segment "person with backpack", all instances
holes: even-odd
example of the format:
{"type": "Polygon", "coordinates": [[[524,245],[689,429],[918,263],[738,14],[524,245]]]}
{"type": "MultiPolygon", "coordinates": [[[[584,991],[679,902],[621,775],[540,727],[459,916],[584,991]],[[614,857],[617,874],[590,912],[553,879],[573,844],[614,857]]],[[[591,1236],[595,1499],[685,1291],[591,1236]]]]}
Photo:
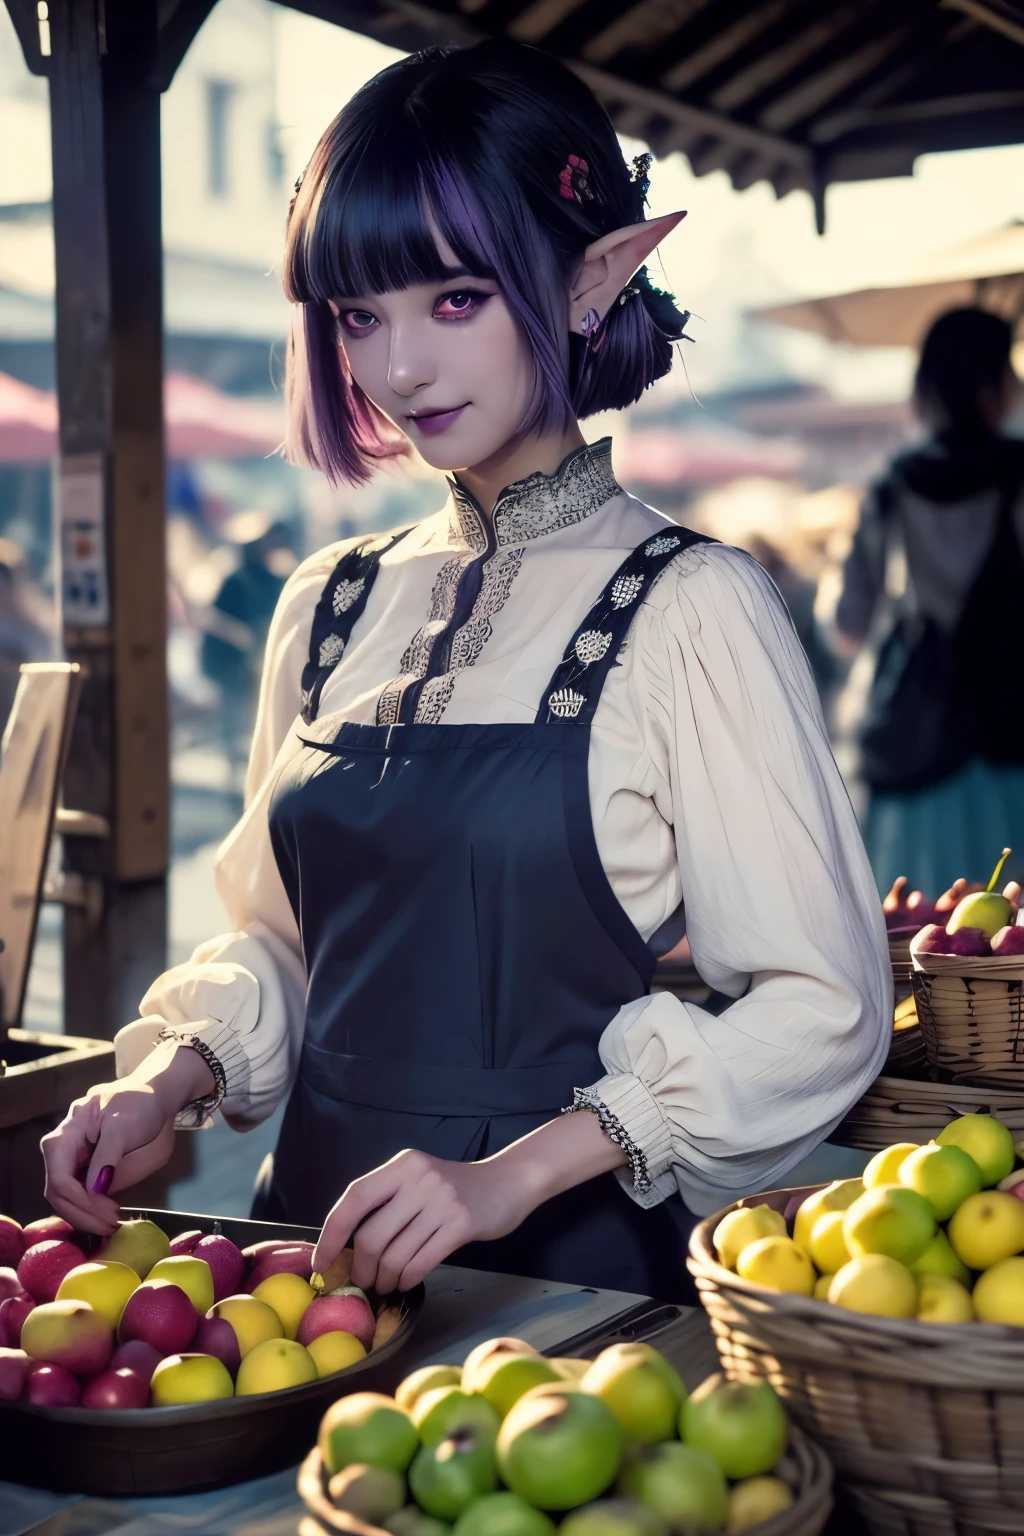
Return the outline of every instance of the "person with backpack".
{"type": "Polygon", "coordinates": [[[1003,431],[1018,401],[1019,384],[1011,365],[1013,331],[1008,321],[980,309],[963,307],[936,319],[924,341],[914,384],[914,404],[931,433],[923,444],[898,457],[867,497],[849,558],[835,620],[839,648],[851,655],[865,643],[878,644],[874,677],[859,734],[862,776],[871,792],[863,831],[880,891],[902,876],[926,892],[940,892],[956,877],[982,879],[1000,846],[1024,847],[1024,719],[1017,682],[1019,621],[1024,594],[1024,443],[1003,431]]]}

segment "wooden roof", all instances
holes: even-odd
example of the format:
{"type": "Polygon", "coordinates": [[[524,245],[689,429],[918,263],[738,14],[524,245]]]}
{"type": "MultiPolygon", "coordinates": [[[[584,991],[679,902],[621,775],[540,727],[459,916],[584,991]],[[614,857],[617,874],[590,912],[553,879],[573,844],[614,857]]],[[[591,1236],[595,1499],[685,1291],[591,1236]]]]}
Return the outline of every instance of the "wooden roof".
{"type": "MultiPolygon", "coordinates": [[[[825,189],[829,183],[908,174],[921,153],[1020,142],[1024,136],[1024,0],[279,0],[286,5],[409,51],[433,42],[468,42],[498,34],[550,50],[577,70],[601,96],[621,133],[646,141],[658,156],[681,150],[698,175],[722,168],[738,190],[766,180],[780,196],[797,187],[812,192],[822,221],[825,189]]],[[[161,83],[166,85],[215,0],[155,0],[161,31],[161,83]]],[[[37,42],[34,0],[7,0],[31,67],[45,73],[37,42]]]]}
{"type": "Polygon", "coordinates": [[[604,100],[620,132],[646,141],[657,155],[683,151],[697,175],[723,168],[738,190],[767,180],[780,196],[798,186],[815,194],[820,216],[828,183],[909,174],[918,154],[1018,142],[1024,137],[1024,4],[1019,0],[679,0],[406,0],[283,0],[294,7],[408,50],[438,40],[467,41],[486,35],[502,35],[548,49],[574,67],[604,100]]]}

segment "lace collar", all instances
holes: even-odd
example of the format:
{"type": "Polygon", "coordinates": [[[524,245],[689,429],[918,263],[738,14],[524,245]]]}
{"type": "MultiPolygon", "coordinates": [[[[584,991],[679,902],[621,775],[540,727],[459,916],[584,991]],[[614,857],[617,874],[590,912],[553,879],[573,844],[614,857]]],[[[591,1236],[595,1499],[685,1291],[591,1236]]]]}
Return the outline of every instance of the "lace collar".
{"type": "Polygon", "coordinates": [[[471,495],[454,478],[448,477],[452,498],[450,525],[451,535],[464,541],[476,553],[486,548],[488,529],[492,520],[498,548],[519,545],[585,519],[620,491],[611,467],[611,439],[607,437],[573,451],[554,474],[536,472],[502,489],[490,519],[471,495]]]}

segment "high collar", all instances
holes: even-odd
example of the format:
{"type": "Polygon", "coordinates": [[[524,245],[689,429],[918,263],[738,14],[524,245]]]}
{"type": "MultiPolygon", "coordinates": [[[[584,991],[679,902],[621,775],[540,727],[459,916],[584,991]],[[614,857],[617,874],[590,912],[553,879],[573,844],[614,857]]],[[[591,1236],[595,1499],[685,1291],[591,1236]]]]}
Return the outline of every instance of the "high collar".
{"type": "Polygon", "coordinates": [[[487,548],[489,532],[493,528],[495,545],[499,548],[522,544],[585,519],[620,491],[611,467],[611,439],[607,437],[573,451],[552,475],[537,471],[503,488],[498,497],[492,514],[487,515],[474,497],[455,479],[448,477],[451,491],[450,532],[477,553],[487,548]]]}

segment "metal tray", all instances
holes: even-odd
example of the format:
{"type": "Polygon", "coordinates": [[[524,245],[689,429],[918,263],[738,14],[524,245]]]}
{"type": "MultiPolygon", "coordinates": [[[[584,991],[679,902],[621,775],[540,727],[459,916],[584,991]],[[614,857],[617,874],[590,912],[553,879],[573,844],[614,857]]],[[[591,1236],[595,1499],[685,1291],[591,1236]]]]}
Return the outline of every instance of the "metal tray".
{"type": "MultiPolygon", "coordinates": [[[[136,1410],[57,1409],[0,1401],[0,1479],[47,1489],[105,1496],[198,1492],[268,1474],[299,1462],[314,1442],[322,1413],[339,1397],[353,1390],[393,1391],[404,1374],[401,1356],[424,1305],[422,1284],[403,1296],[404,1316],[393,1338],[361,1361],[325,1379],[287,1390],[197,1405],[136,1410]]],[[[241,1248],[265,1239],[316,1240],[319,1229],[187,1213],[134,1209],[124,1214],[151,1218],[172,1237],[187,1230],[221,1231],[241,1248]]]]}

